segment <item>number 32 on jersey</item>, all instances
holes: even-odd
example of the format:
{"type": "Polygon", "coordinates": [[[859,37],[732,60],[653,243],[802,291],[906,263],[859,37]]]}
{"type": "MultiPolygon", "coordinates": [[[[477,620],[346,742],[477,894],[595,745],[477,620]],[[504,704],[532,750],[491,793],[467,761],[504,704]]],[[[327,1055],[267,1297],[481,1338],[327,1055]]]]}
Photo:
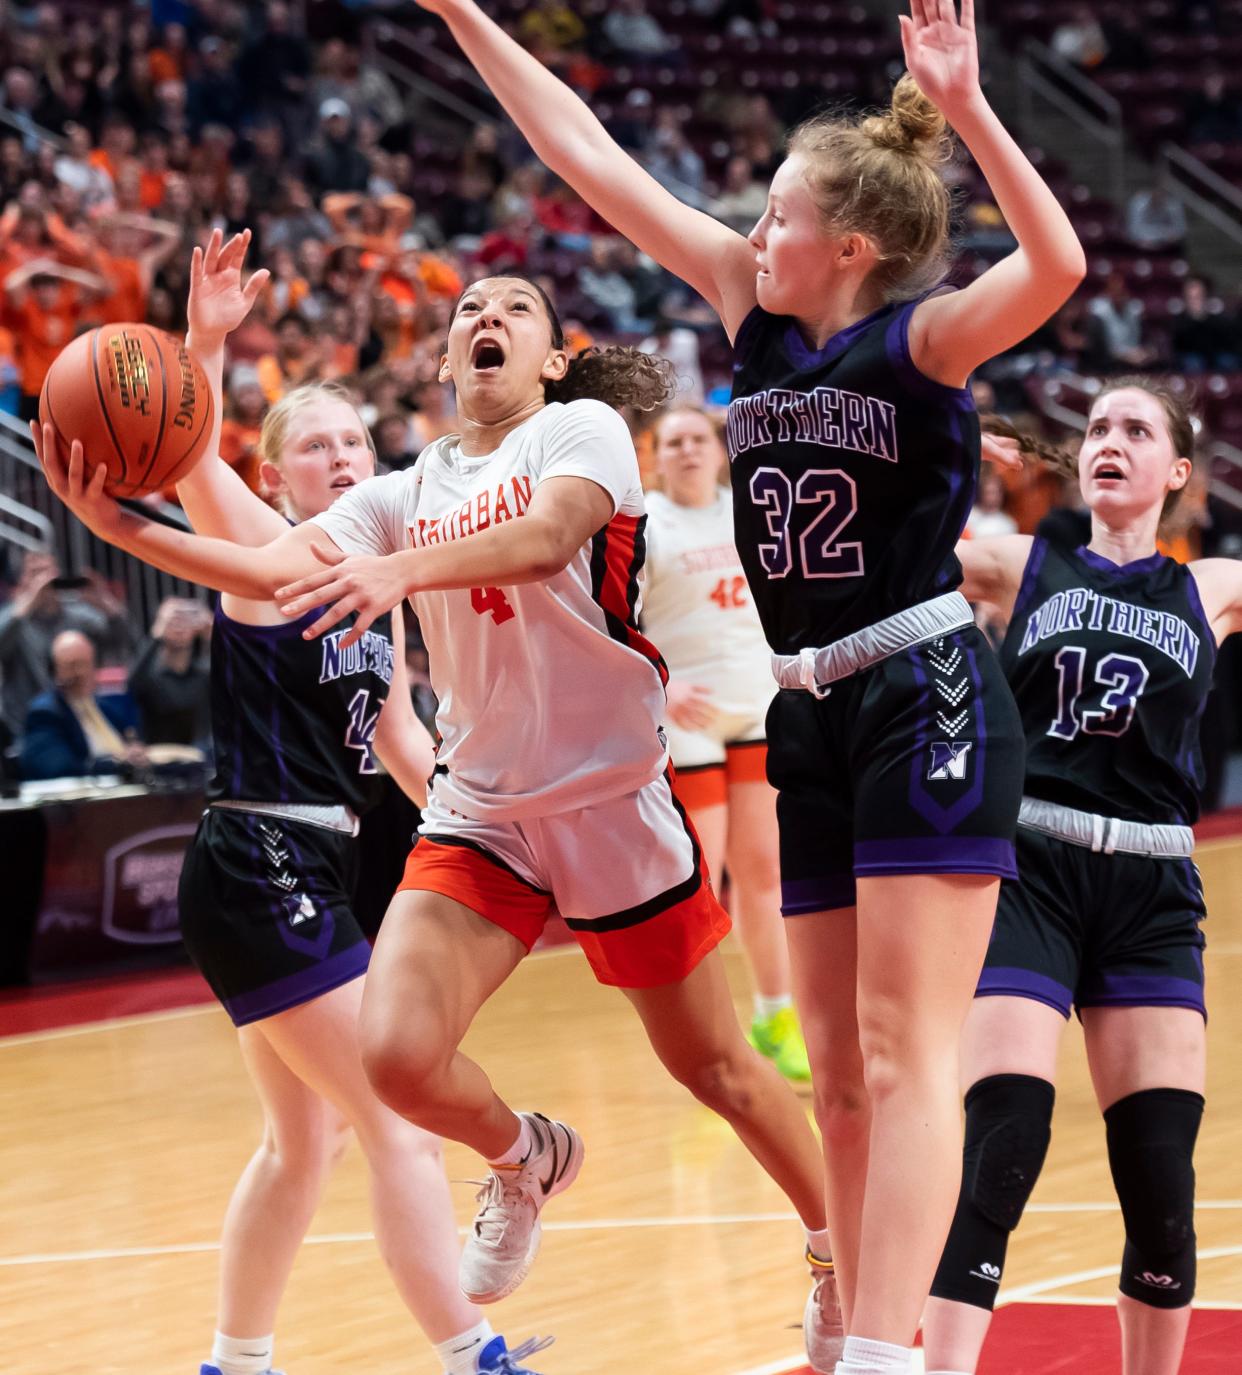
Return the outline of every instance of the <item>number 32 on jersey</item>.
{"type": "Polygon", "coordinates": [[[836,578],[861,576],[865,571],[861,542],[841,540],[844,532],[857,511],[857,490],[853,478],[841,469],[807,469],[794,481],[781,468],[761,467],[754,472],[748,485],[753,502],[763,508],[771,542],[761,541],[757,547],[760,561],[770,579],[785,578],[797,565],[803,578],[836,578]]]}

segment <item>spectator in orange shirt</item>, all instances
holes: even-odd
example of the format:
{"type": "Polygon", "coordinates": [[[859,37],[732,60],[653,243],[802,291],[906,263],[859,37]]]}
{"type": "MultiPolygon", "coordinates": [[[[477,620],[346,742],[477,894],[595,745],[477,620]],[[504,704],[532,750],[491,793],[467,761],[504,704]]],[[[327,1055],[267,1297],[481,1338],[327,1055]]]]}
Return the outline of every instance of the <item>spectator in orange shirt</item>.
{"type": "Polygon", "coordinates": [[[326,195],[320,207],[340,241],[360,247],[365,251],[387,258],[398,251],[401,238],[413,218],[415,207],[410,197],[395,192],[379,197],[371,197],[359,192],[339,192],[326,195]]]}
{"type": "Polygon", "coordinates": [[[276,323],[277,342],[275,351],[259,358],[256,365],[259,385],[268,404],[276,404],[288,389],[319,378],[322,363],[321,352],[309,323],[295,312],[289,312],[276,323]]]}
{"type": "Polygon", "coordinates": [[[108,283],[97,274],[72,268],[50,259],[36,259],[10,272],[3,282],[4,301],[0,321],[16,336],[21,397],[19,413],[23,420],[37,417],[39,395],[46,373],[60,350],[73,336],[88,305],[107,293],[108,283]]]}
{"type": "Polygon", "coordinates": [[[103,123],[99,146],[89,156],[90,163],[105,170],[115,186],[122,169],[135,164],[136,133],[132,124],[124,117],[115,113],[106,117],[103,123]]]}
{"type": "Polygon", "coordinates": [[[117,213],[100,220],[97,246],[92,257],[92,265],[109,283],[112,289],[100,303],[101,317],[113,321],[141,321],[147,319],[148,299],[156,275],[181,244],[181,230],[177,224],[149,216],[117,213]]]}

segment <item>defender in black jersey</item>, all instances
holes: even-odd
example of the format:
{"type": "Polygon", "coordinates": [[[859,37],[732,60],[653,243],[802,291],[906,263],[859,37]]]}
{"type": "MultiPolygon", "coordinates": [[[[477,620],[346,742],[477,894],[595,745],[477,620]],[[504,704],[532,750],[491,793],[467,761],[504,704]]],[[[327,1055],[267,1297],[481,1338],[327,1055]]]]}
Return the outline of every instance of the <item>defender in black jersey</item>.
{"type": "Polygon", "coordinates": [[[273,1015],[361,975],[371,950],[351,910],[357,818],[377,800],[382,775],[374,750],[375,731],[396,667],[390,615],[377,620],[359,644],[340,650],[345,629],[311,642],[301,634],[313,618],[272,626],[244,624],[217,609],[212,648],[211,677],[215,773],[208,788],[209,807],[187,854],[180,882],[181,926],[187,949],[237,1026],[273,1015]]]}
{"type": "Polygon", "coordinates": [[[815,115],[793,132],[762,217],[747,239],[676,200],[611,140],[589,109],[469,0],[433,0],[458,42],[541,158],[618,231],[705,297],[737,344],[737,379],[729,422],[738,548],[774,651],[782,691],[767,720],[770,778],[781,793],[782,865],[794,975],[826,1144],[827,1196],[842,1225],[837,1257],[848,1340],[816,1339],[836,1319],[834,1278],[817,1270],[821,1303],[808,1313],[808,1348],[814,1370],[905,1369],[947,1218],[957,1106],[944,1078],[990,929],[1000,876],[1009,872],[1017,786],[1018,720],[956,587],[952,548],[971,500],[975,452],[964,388],[974,367],[1030,334],[1064,302],[1085,273],[1085,259],[1064,211],[990,111],[979,84],[972,5],[914,3],[900,22],[909,75],[897,83],[889,110],[859,119],[815,115]],[[1018,248],[960,292],[933,294],[947,261],[949,199],[938,166],[948,156],[947,123],[962,137],[990,185],[1018,248]]]}
{"type": "Polygon", "coordinates": [[[1242,623],[1242,565],[1225,559],[1178,564],[1154,550],[1157,522],[1189,478],[1194,431],[1175,394],[1141,377],[1110,384],[1093,405],[1078,462],[1080,485],[1093,521],[1085,548],[1022,535],[970,541],[959,547],[968,594],[1013,610],[1000,657],[1021,713],[1027,745],[1027,769],[1017,842],[1019,880],[1003,890],[987,958],[962,1043],[967,1123],[961,1197],[932,1291],[924,1329],[928,1365],[974,1370],[1002,1273],[1007,1244],[1038,1176],[1049,1140],[1057,1049],[1065,1020],[1076,1005],[1083,1024],[1126,1233],[1119,1297],[1125,1375],[1177,1375],[1194,1288],[1193,1149],[1204,1104],[1203,892],[1191,855],[1203,773],[1198,734],[1219,640],[1242,623]]]}

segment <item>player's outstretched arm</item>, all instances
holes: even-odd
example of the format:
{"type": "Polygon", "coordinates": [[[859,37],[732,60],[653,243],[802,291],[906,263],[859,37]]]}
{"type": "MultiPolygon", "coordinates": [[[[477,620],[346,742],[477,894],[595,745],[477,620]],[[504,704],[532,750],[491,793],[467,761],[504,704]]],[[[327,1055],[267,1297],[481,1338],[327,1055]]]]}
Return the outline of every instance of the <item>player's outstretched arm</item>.
{"type": "Polygon", "coordinates": [[[959,590],[970,601],[986,601],[998,606],[1007,614],[1012,611],[1033,542],[1032,536],[1019,534],[960,540],[955,550],[963,571],[963,581],[959,590]]]}
{"type": "MultiPolygon", "coordinates": [[[[538,484],[523,518],[506,521],[463,539],[386,554],[345,555],[315,548],[323,566],[318,573],[278,588],[276,599],[283,614],[292,619],[328,602],[334,604],[303,633],[305,638],[316,637],[355,611],[359,618],[340,642],[344,648],[360,639],[376,618],[416,592],[476,588],[499,588],[546,580],[563,571],[577,552],[613,515],[613,499],[603,487],[587,478],[566,475],[548,478],[538,484]]],[[[347,508],[356,495],[352,492],[339,500],[347,508]]]]}
{"type": "Polygon", "coordinates": [[[960,21],[955,14],[955,0],[911,0],[912,16],[900,18],[907,67],[922,91],[940,110],[974,156],[1019,247],[962,291],[927,299],[913,313],[909,338],[914,362],[927,375],[948,385],[963,386],[973,368],[1029,336],[1067,300],[1086,274],[1085,254],[1065,211],[987,103],[980,86],[972,0],[962,0],[960,21]]]}
{"type": "Polygon", "coordinates": [[[431,736],[414,711],[405,663],[405,639],[402,613],[399,607],[394,612],[392,623],[394,658],[394,671],[389,693],[376,725],[374,746],[381,763],[402,790],[421,809],[426,806],[428,782],[435,764],[435,747],[431,736]]]}
{"type": "Polygon", "coordinates": [[[483,12],[473,0],[419,0],[423,7],[443,17],[468,59],[530,143],[537,156],[625,237],[701,294],[717,312],[731,338],[755,303],[755,258],[745,238],[705,214],[681,203],[658,183],[614,141],[584,102],[483,12]]]}
{"type": "Polygon", "coordinates": [[[215,229],[204,248],[193,248],[189,289],[187,350],[205,370],[213,394],[214,410],[213,430],[203,457],[177,486],[177,496],[195,532],[248,545],[264,545],[280,537],[288,523],[261,499],[219,455],[223,412],[223,377],[226,337],[244,321],[271,275],[265,270],[256,271],[243,283],[242,274],[251,231],[234,235],[226,244],[221,230],[215,229]]]}
{"type": "Polygon", "coordinates": [[[334,547],[326,534],[314,526],[284,527],[279,538],[259,548],[187,533],[127,511],[103,491],[108,470],[101,464],[89,476],[81,442],[73,441],[67,462],[58,447],[54,427],[31,425],[35,445],[52,490],[94,534],[161,570],[215,590],[258,601],[271,601],[276,587],[323,567],[310,545],[334,547]]]}

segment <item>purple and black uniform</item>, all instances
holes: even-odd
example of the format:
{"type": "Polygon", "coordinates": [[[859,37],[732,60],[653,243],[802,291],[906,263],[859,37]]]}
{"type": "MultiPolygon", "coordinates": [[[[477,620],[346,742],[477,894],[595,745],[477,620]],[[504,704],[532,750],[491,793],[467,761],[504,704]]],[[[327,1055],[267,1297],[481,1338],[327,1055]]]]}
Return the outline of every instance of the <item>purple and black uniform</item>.
{"type": "MultiPolygon", "coordinates": [[[[979,464],[979,426],[969,390],[944,386],[922,375],[911,359],[907,332],[916,301],[884,307],[811,349],[792,320],[754,309],[739,330],[726,440],[731,463],[736,542],[769,644],[777,656],[809,655],[826,647],[883,641],[877,622],[919,624],[922,608],[953,593],[962,580],[954,549],[971,508],[979,464]]],[[[775,698],[767,719],[768,776],[779,795],[783,912],[788,916],[853,904],[856,876],[944,872],[1014,876],[1013,840],[1022,779],[1022,734],[1014,704],[993,655],[962,602],[957,625],[926,635],[903,628],[907,644],[875,653],[824,691],[785,688],[775,698]]]]}
{"type": "Polygon", "coordinates": [[[1159,554],[1120,567],[1084,548],[1072,551],[1037,538],[1033,545],[1000,657],[1022,716],[1027,742],[1026,798],[1017,840],[1020,884],[1005,886],[978,994],[1028,996],[1069,1015],[1071,1006],[1183,1006],[1203,1012],[1203,896],[1198,873],[1189,855],[1203,774],[1198,731],[1215,663],[1215,644],[1191,570],[1159,554]],[[1075,842],[1060,834],[1066,817],[1079,833],[1075,842]]]}
{"type": "Polygon", "coordinates": [[[351,909],[356,819],[377,801],[381,776],[372,746],[376,723],[387,696],[395,667],[390,614],[379,618],[358,644],[345,650],[339,645],[353,618],[311,642],[301,632],[321,614],[314,610],[295,622],[267,627],[240,624],[217,609],[211,655],[212,714],[215,772],[208,788],[209,804],[184,863],[179,892],[182,931],[189,953],[237,1025],[259,1020],[310,1000],[360,975],[367,967],[370,949],[351,909]]]}

